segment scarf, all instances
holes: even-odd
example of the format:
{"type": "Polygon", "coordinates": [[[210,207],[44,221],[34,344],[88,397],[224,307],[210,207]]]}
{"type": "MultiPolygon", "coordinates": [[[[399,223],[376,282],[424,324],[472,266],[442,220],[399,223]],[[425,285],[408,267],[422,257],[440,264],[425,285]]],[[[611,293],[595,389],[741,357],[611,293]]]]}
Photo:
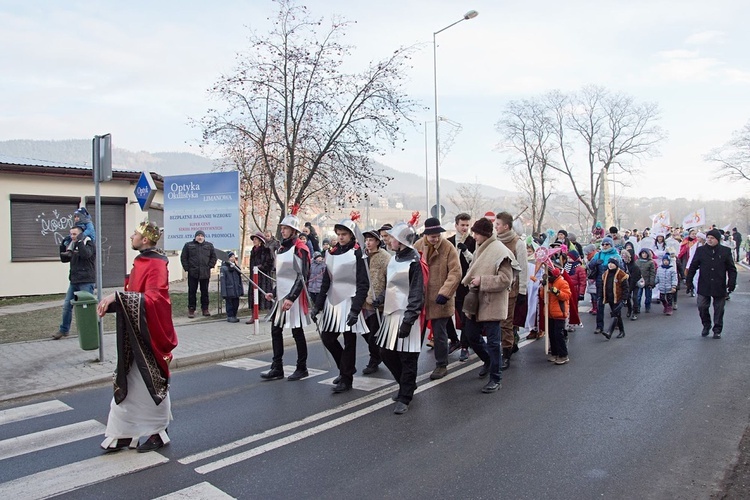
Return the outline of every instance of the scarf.
{"type": "Polygon", "coordinates": [[[497,234],[497,239],[501,241],[505,246],[509,248],[511,252],[515,254],[515,246],[514,239],[517,243],[518,236],[514,230],[511,229],[501,234],[497,234]]]}
{"type": "Polygon", "coordinates": [[[474,254],[474,258],[470,265],[462,282],[463,285],[468,286],[474,277],[490,275],[495,275],[498,267],[505,259],[509,259],[515,275],[519,273],[521,269],[520,265],[516,260],[512,252],[506,248],[504,244],[494,238],[490,237],[479,246],[474,254]]]}

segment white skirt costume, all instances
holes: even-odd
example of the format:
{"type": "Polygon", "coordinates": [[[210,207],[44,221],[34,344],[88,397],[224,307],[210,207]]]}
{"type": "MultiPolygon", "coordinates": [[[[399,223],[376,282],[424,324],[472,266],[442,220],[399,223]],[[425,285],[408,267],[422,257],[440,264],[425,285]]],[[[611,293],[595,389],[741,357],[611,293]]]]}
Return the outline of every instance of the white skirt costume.
{"type": "Polygon", "coordinates": [[[130,367],[127,376],[128,392],[126,398],[118,404],[112,398],[105,434],[105,439],[101,444],[102,448],[107,448],[119,439],[131,438],[130,448],[135,448],[138,444],[139,438],[159,434],[164,444],[169,443],[170,439],[165,431],[172,419],[170,396],[168,392],[160,404],[156,405],[149,391],[137,366],[134,362],[130,367]]]}
{"type": "Polygon", "coordinates": [[[399,262],[393,257],[387,266],[387,281],[386,285],[383,320],[379,329],[376,344],[385,349],[400,352],[421,352],[422,342],[419,320],[415,321],[408,336],[404,338],[399,338],[398,332],[408,305],[409,293],[409,270],[412,262],[419,262],[415,259],[399,262]]]}
{"type": "Polygon", "coordinates": [[[303,328],[311,324],[309,314],[310,302],[305,286],[288,311],[282,311],[283,300],[291,291],[302,269],[301,264],[293,246],[288,251],[277,253],[276,258],[276,293],[277,299],[274,303],[267,317],[273,326],[289,329],[296,328],[303,328]],[[306,314],[303,302],[309,306],[306,314]]]}
{"type": "Polygon", "coordinates": [[[320,331],[331,332],[343,332],[350,331],[356,333],[365,334],[369,332],[361,310],[358,316],[357,321],[353,326],[346,326],[347,318],[352,306],[352,299],[356,294],[357,282],[357,259],[354,249],[341,254],[326,253],[325,261],[330,280],[330,284],[319,323],[320,331]]]}

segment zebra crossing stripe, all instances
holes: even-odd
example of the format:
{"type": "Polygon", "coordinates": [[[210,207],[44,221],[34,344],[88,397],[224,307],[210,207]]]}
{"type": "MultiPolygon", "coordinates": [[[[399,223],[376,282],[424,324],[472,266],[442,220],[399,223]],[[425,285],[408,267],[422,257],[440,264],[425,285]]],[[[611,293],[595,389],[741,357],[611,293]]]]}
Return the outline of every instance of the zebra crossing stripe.
{"type": "Polygon", "coordinates": [[[0,441],[0,460],[6,459],[25,454],[77,441],[98,435],[102,435],[107,427],[95,420],[89,420],[68,425],[58,427],[16,437],[0,441]]]}
{"type": "Polygon", "coordinates": [[[0,498],[33,500],[47,498],[76,490],[86,486],[110,480],[114,478],[150,468],[167,462],[170,460],[156,452],[142,453],[137,453],[133,451],[124,451],[116,453],[105,454],[89,459],[76,462],[52,469],[43,471],[0,484],[0,498]]]}
{"type": "Polygon", "coordinates": [[[69,405],[57,400],[18,407],[0,411],[0,425],[53,414],[65,411],[73,410],[69,405]]]}
{"type": "Polygon", "coordinates": [[[194,499],[209,500],[221,500],[232,499],[234,498],[208,482],[202,482],[195,485],[174,492],[163,496],[158,497],[153,500],[190,500],[194,499]]]}

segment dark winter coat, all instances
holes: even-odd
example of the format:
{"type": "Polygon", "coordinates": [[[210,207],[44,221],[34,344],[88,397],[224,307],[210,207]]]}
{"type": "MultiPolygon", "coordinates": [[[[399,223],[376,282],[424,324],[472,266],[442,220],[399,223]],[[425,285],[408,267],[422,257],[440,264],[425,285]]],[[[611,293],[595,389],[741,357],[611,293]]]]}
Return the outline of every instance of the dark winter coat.
{"type": "Polygon", "coordinates": [[[228,261],[224,261],[220,269],[220,290],[222,298],[236,298],[244,295],[244,287],[242,282],[242,278],[240,270],[236,265],[228,261]]]}
{"type": "MultiPolygon", "coordinates": [[[[458,310],[462,309],[464,299],[468,292],[468,287],[460,283],[456,291],[455,303],[458,310]]],[[[465,254],[457,249],[459,256],[459,262],[460,262],[462,278],[464,277],[469,267],[470,263],[466,258],[465,254]]],[[[464,242],[469,253],[473,254],[476,249],[476,242],[473,237],[469,235],[466,238],[464,242]]],[[[447,239],[450,244],[456,249],[456,234],[447,239]]]]}
{"type": "Polygon", "coordinates": [[[628,283],[630,291],[636,290],[638,281],[641,279],[642,275],[640,268],[637,264],[635,260],[631,257],[631,261],[628,263],[624,263],[625,268],[625,272],[627,272],[629,277],[628,279],[628,283]]]}
{"type": "Polygon", "coordinates": [[[269,276],[272,274],[274,267],[274,257],[272,251],[264,245],[260,245],[251,247],[250,266],[251,271],[256,266],[264,273],[269,276]]]}
{"type": "Polygon", "coordinates": [[[72,253],[67,253],[67,247],[71,240],[71,237],[66,237],[60,247],[60,260],[64,263],[70,263],[69,280],[70,284],[92,283],[96,282],[95,258],[96,252],[94,242],[88,237],[84,237],[75,243],[72,253]]]}
{"type": "Polygon", "coordinates": [[[692,283],[696,272],[700,270],[696,292],[700,295],[714,297],[727,297],[727,291],[732,292],[736,286],[737,272],[731,249],[720,244],[713,246],[706,244],[696,249],[688,271],[686,282],[692,283]]]}
{"type": "Polygon", "coordinates": [[[324,260],[320,259],[321,260],[313,260],[311,264],[310,272],[310,276],[308,282],[308,291],[311,293],[319,293],[321,289],[323,280],[323,276],[326,274],[327,268],[324,260]]]}
{"type": "Polygon", "coordinates": [[[217,261],[217,257],[212,243],[205,241],[201,244],[194,240],[184,245],[181,255],[181,262],[183,269],[187,272],[190,277],[201,279],[210,279],[211,271],[215,266],[217,261]]]}

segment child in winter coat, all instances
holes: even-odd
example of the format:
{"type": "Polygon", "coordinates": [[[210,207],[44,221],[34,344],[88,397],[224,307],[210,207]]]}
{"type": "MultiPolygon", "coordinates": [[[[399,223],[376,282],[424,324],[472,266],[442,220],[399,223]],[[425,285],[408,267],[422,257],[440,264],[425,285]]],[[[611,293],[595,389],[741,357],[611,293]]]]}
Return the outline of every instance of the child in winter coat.
{"type": "Polygon", "coordinates": [[[326,273],[327,269],[323,255],[317,251],[313,253],[313,259],[311,263],[310,274],[308,282],[308,289],[312,302],[315,303],[323,282],[323,275],[326,273]]]}
{"type": "Polygon", "coordinates": [[[580,259],[580,254],[575,250],[568,251],[568,259],[564,269],[570,278],[571,286],[569,325],[568,330],[573,332],[575,325],[582,325],[578,311],[578,303],[584,299],[587,287],[587,273],[580,259]]]}
{"type": "Polygon", "coordinates": [[[641,299],[645,293],[645,312],[650,313],[652,298],[652,291],[655,286],[656,271],[657,267],[653,260],[651,250],[645,248],[640,251],[638,260],[636,262],[644,282],[644,287],[638,288],[635,302],[637,310],[640,310],[641,299]]]}
{"type": "Polygon", "coordinates": [[[237,264],[237,258],[233,251],[227,252],[227,260],[223,262],[220,271],[220,291],[222,296],[225,300],[227,315],[227,322],[234,323],[240,322],[237,316],[240,301],[240,297],[244,295],[244,287],[242,281],[241,271],[237,264]]]}
{"type": "Polygon", "coordinates": [[[96,239],[96,233],[91,217],[89,213],[85,207],[80,207],[74,212],[73,217],[74,221],[74,225],[81,227],[83,230],[83,234],[88,237],[93,241],[97,240],[96,239]]]}
{"type": "Polygon", "coordinates": [[[624,303],[629,295],[628,273],[619,268],[620,261],[614,257],[610,257],[607,263],[607,268],[602,277],[602,294],[601,305],[605,304],[609,305],[612,322],[608,330],[603,330],[602,334],[609,340],[614,332],[615,326],[619,331],[617,338],[623,338],[625,335],[623,322],[621,313],[624,303]]]}
{"type": "Polygon", "coordinates": [[[673,299],[675,294],[678,281],[677,273],[671,261],[670,255],[665,253],[662,259],[662,263],[656,271],[655,283],[660,293],[660,299],[664,308],[664,315],[672,315],[673,309],[673,299]]]}
{"type": "Polygon", "coordinates": [[[627,311],[627,315],[632,321],[637,320],[637,316],[640,312],[639,302],[636,302],[637,294],[639,289],[638,284],[642,277],[640,270],[635,261],[634,254],[624,248],[621,253],[625,272],[628,274],[628,283],[630,292],[626,300],[627,311]]]}

